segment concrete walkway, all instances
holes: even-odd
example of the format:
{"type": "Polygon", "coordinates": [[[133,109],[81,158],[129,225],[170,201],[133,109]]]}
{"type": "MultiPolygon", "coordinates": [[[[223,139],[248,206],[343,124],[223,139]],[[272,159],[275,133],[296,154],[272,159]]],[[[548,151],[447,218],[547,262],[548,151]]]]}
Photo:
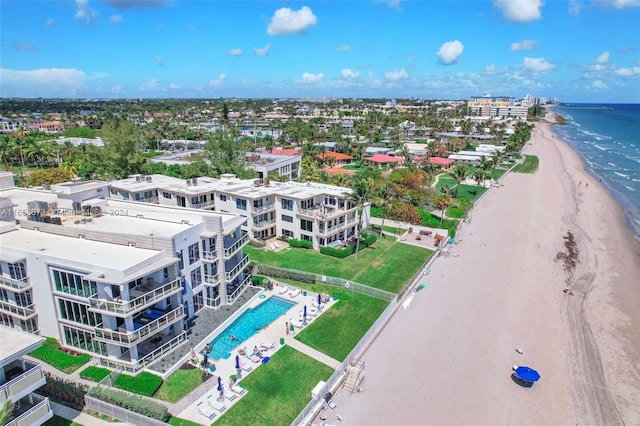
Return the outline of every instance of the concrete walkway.
{"type": "Polygon", "coordinates": [[[294,336],[289,335],[285,337],[285,343],[293,348],[326,365],[330,367],[335,370],[342,364],[338,361],[315,349],[295,339],[294,336]]]}

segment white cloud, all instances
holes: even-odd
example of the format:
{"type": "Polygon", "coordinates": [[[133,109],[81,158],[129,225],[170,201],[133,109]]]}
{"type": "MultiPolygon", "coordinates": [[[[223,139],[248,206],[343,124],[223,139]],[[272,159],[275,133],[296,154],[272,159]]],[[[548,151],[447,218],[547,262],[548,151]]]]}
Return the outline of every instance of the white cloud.
{"type": "Polygon", "coordinates": [[[603,4],[601,5],[613,7],[617,9],[636,7],[640,6],[640,0],[598,0],[598,3],[603,4]]]}
{"type": "Polygon", "coordinates": [[[154,58],[154,59],[159,65],[164,66],[164,61],[162,56],[160,55],[156,55],[154,58]]]}
{"type": "Polygon", "coordinates": [[[0,68],[0,93],[8,97],[31,97],[35,96],[64,97],[74,96],[85,89],[84,81],[87,79],[86,73],[81,70],[74,68],[47,68],[28,70],[15,70],[0,68]]]}
{"type": "Polygon", "coordinates": [[[580,14],[582,9],[582,4],[579,2],[575,0],[570,0],[569,2],[568,11],[570,15],[576,16],[580,14]]]}
{"type": "Polygon", "coordinates": [[[496,68],[494,64],[490,64],[490,65],[485,66],[483,70],[482,71],[483,74],[494,74],[496,70],[496,68]]]}
{"type": "Polygon", "coordinates": [[[197,30],[197,26],[195,25],[190,25],[187,27],[188,31],[192,32],[196,32],[197,30]]]}
{"type": "Polygon", "coordinates": [[[336,50],[339,51],[343,52],[350,51],[351,49],[350,45],[346,44],[341,44],[336,47],[336,50]]]}
{"type": "Polygon", "coordinates": [[[397,81],[410,78],[409,77],[409,75],[405,69],[404,68],[402,69],[389,71],[385,73],[385,78],[388,80],[393,81],[397,81]]]}
{"type": "Polygon", "coordinates": [[[224,74],[219,74],[219,75],[216,79],[210,80],[209,85],[213,87],[220,87],[225,80],[226,78],[226,74],[222,73],[224,74]]]}
{"type": "Polygon", "coordinates": [[[629,77],[635,75],[640,75],[640,67],[634,67],[632,68],[621,68],[615,71],[616,74],[622,77],[629,77]]]}
{"type": "Polygon", "coordinates": [[[123,10],[130,9],[154,8],[155,7],[167,6],[173,3],[169,0],[101,0],[99,1],[110,6],[114,8],[123,10]]]}
{"type": "Polygon", "coordinates": [[[515,51],[532,50],[538,49],[539,47],[538,43],[534,40],[529,39],[525,39],[520,42],[517,42],[511,43],[510,48],[511,51],[515,51]]]}
{"type": "Polygon", "coordinates": [[[609,52],[606,51],[604,52],[596,58],[595,63],[598,64],[606,64],[609,60],[610,56],[609,52]]]}
{"type": "Polygon", "coordinates": [[[32,44],[26,43],[18,43],[13,45],[14,49],[20,51],[28,52],[37,51],[39,50],[38,47],[32,44]]]}
{"type": "Polygon", "coordinates": [[[176,83],[171,83],[169,86],[170,89],[175,90],[180,89],[181,87],[181,85],[176,83]]]}
{"type": "Polygon", "coordinates": [[[398,9],[400,6],[400,0],[376,0],[376,3],[383,3],[387,5],[388,7],[389,8],[394,9],[398,9]]]}
{"type": "Polygon", "coordinates": [[[459,57],[464,51],[464,47],[462,43],[457,40],[446,42],[441,46],[436,54],[439,58],[441,63],[447,65],[456,63],[459,57]]]}
{"type": "Polygon", "coordinates": [[[158,84],[161,80],[154,78],[152,78],[147,82],[141,85],[139,88],[140,91],[153,91],[158,89],[158,84]]]}
{"type": "Polygon", "coordinates": [[[344,78],[355,78],[359,77],[360,73],[347,68],[341,70],[341,76],[344,78]]]}
{"type": "Polygon", "coordinates": [[[526,70],[534,72],[545,72],[555,68],[555,65],[545,61],[543,57],[535,58],[525,57],[523,65],[526,70]]]}
{"type": "Polygon", "coordinates": [[[116,93],[121,93],[123,89],[122,85],[116,85],[111,88],[111,93],[118,94],[116,93]]]}
{"type": "Polygon", "coordinates": [[[601,80],[594,80],[591,84],[591,86],[590,87],[598,89],[605,89],[608,87],[606,83],[601,80]]]}
{"type": "Polygon", "coordinates": [[[75,0],[76,6],[76,12],[74,18],[82,21],[83,25],[87,26],[91,25],[96,22],[98,13],[94,9],[90,8],[88,4],[88,0],[75,0]]]}
{"type": "Polygon", "coordinates": [[[541,8],[545,3],[541,0],[496,0],[492,3],[494,7],[502,12],[503,16],[510,21],[525,23],[533,21],[541,18],[541,8]]]}
{"type": "Polygon", "coordinates": [[[257,56],[261,56],[263,57],[268,55],[271,48],[271,43],[268,43],[265,47],[261,48],[257,48],[255,47],[253,48],[254,52],[257,56]]]}
{"type": "Polygon", "coordinates": [[[123,17],[120,15],[113,15],[109,17],[108,22],[112,24],[117,24],[123,22],[123,17]]]}
{"type": "Polygon", "coordinates": [[[320,82],[324,77],[323,73],[314,74],[314,73],[303,72],[302,77],[298,82],[304,84],[311,84],[320,82]]]}
{"type": "Polygon", "coordinates": [[[50,19],[45,20],[44,25],[47,27],[51,27],[55,25],[55,20],[52,18],[48,18],[50,19]]]}
{"type": "Polygon", "coordinates": [[[238,56],[242,55],[243,52],[242,49],[238,48],[233,48],[229,50],[228,53],[229,56],[238,56]]]}
{"type": "Polygon", "coordinates": [[[271,19],[271,21],[267,28],[267,35],[278,35],[297,34],[305,32],[309,27],[317,23],[317,18],[308,6],[303,6],[300,10],[295,11],[287,7],[281,8],[276,11],[271,19]]]}

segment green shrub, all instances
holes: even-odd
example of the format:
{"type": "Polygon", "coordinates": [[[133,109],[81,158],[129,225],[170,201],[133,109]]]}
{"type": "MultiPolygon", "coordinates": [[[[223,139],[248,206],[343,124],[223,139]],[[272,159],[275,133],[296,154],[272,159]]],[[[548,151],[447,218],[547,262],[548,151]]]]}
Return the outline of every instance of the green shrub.
{"type": "Polygon", "coordinates": [[[41,347],[31,352],[30,355],[66,373],[72,373],[91,359],[91,358],[88,354],[73,355],[63,352],[60,348],[59,342],[53,338],[47,337],[45,341],[41,347]]]}
{"type": "Polygon", "coordinates": [[[310,241],[291,238],[291,239],[288,240],[288,244],[291,246],[289,247],[298,248],[313,249],[313,243],[310,241]]]}
{"type": "Polygon", "coordinates": [[[90,380],[95,382],[99,382],[101,381],[110,374],[110,370],[100,367],[90,366],[85,369],[79,373],[80,377],[84,379],[90,380]]]}
{"type": "Polygon", "coordinates": [[[159,403],[154,402],[141,397],[113,389],[102,387],[96,387],[91,390],[91,396],[134,412],[165,422],[170,418],[167,407],[159,403]]]}
{"type": "Polygon", "coordinates": [[[290,270],[283,270],[279,268],[271,268],[269,265],[259,264],[260,273],[267,275],[271,277],[289,280],[296,281],[304,283],[315,283],[315,275],[311,273],[299,272],[294,271],[290,270]]]}
{"type": "Polygon", "coordinates": [[[155,393],[162,384],[162,378],[151,373],[147,372],[143,372],[136,376],[130,376],[122,373],[114,382],[114,386],[128,391],[137,394],[150,397],[155,393]]]}
{"type": "Polygon", "coordinates": [[[348,247],[341,249],[330,247],[321,247],[320,253],[334,257],[339,258],[345,258],[351,255],[355,252],[355,248],[352,246],[348,246],[348,247]]]}
{"type": "Polygon", "coordinates": [[[368,247],[374,244],[377,240],[377,236],[373,233],[363,233],[361,238],[362,238],[361,242],[360,243],[360,248],[363,248],[368,247]]]}
{"type": "Polygon", "coordinates": [[[54,401],[64,405],[81,411],[84,407],[85,402],[84,397],[88,390],[88,387],[66,380],[61,379],[50,375],[49,373],[45,373],[46,379],[46,384],[39,388],[37,392],[49,398],[54,401]]]}

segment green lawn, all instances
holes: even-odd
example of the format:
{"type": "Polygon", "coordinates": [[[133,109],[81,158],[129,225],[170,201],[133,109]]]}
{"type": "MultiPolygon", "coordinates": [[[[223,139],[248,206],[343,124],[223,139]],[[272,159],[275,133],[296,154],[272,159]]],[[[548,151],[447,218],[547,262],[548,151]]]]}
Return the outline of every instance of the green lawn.
{"type": "Polygon", "coordinates": [[[388,305],[386,301],[358,293],[352,292],[335,286],[315,284],[293,283],[295,285],[317,293],[326,293],[339,298],[338,302],[328,309],[294,338],[305,344],[320,351],[333,358],[342,362],[388,305]]]}
{"type": "Polygon", "coordinates": [[[120,374],[113,383],[115,387],[140,395],[150,397],[157,391],[163,382],[162,378],[154,374],[147,372],[142,372],[136,376],[132,376],[125,374],[120,374]]]}
{"type": "Polygon", "coordinates": [[[80,424],[55,415],[54,416],[43,424],[45,426],[82,426],[80,424]]]}
{"type": "Polygon", "coordinates": [[[291,249],[277,252],[245,246],[244,251],[249,254],[254,262],[291,269],[301,270],[324,275],[339,277],[395,293],[399,292],[426,261],[432,252],[423,248],[396,242],[394,238],[379,238],[374,245],[360,251],[357,260],[353,256],[343,259],[339,259],[321,254],[317,251],[300,249],[291,249]]]}
{"type": "Polygon", "coordinates": [[[436,215],[429,212],[422,210],[418,211],[422,218],[422,225],[427,227],[445,229],[449,230],[449,236],[455,236],[455,234],[458,222],[457,220],[452,220],[444,219],[441,225],[440,220],[440,215],[436,215]]]}
{"type": "Polygon", "coordinates": [[[85,354],[75,355],[71,355],[60,350],[60,344],[56,339],[48,337],[41,347],[31,352],[30,355],[46,363],[51,365],[61,371],[67,373],[72,373],[91,359],[89,355],[85,354]]]}
{"type": "Polygon", "coordinates": [[[108,369],[94,366],[90,366],[85,369],[79,373],[80,377],[84,379],[90,380],[96,382],[100,382],[112,372],[108,369]]]}
{"type": "MultiPolygon", "coordinates": [[[[288,425],[294,420],[310,400],[310,393],[319,381],[326,381],[333,372],[331,368],[288,346],[284,346],[275,353],[267,364],[262,365],[238,383],[249,392],[230,408],[215,422],[215,426],[236,425],[242,426],[253,425],[288,425]]],[[[212,389],[214,396],[216,389],[212,389]]]]}
{"type": "Polygon", "coordinates": [[[525,159],[523,163],[516,166],[513,170],[514,172],[523,173],[532,173],[536,172],[539,166],[539,157],[530,155],[525,155],[525,159]]]}
{"type": "MultiPolygon", "coordinates": [[[[403,234],[406,230],[402,228],[398,228],[384,225],[383,229],[386,233],[387,232],[394,234],[403,234]]],[[[380,225],[370,225],[370,228],[375,231],[380,231],[380,225]]]]}
{"type": "Polygon", "coordinates": [[[201,426],[201,424],[199,423],[192,422],[192,421],[172,416],[169,421],[168,423],[173,426],[201,426]]]}
{"type": "Polygon", "coordinates": [[[154,397],[170,402],[175,403],[194,390],[203,383],[203,370],[196,368],[182,367],[169,376],[154,395],[154,397]]]}

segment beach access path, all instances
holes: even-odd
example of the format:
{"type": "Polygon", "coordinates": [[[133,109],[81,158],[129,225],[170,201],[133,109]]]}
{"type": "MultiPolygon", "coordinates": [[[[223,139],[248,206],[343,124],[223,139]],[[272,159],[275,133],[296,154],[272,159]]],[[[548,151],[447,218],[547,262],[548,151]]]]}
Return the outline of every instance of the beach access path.
{"type": "Polygon", "coordinates": [[[509,173],[501,182],[504,186],[491,189],[473,209],[473,223],[462,227],[451,251],[458,256],[438,257],[425,278],[426,288],[415,294],[407,308],[398,311],[363,356],[367,372],[359,393],[338,392],[333,399],[339,406],[335,412],[345,425],[400,425],[593,424],[639,424],[638,336],[632,332],[639,329],[640,319],[632,307],[639,295],[633,285],[640,274],[637,258],[640,247],[624,224],[623,215],[604,188],[585,172],[578,155],[551,133],[548,124],[538,124],[532,143],[523,152],[540,157],[540,170],[534,174],[509,173]],[[556,257],[566,250],[564,237],[569,230],[576,235],[580,260],[571,280],[556,257]],[[539,370],[543,378],[531,388],[522,388],[510,379],[513,365],[528,365],[539,370]],[[573,296],[562,292],[568,286],[573,289],[573,296]]]}

